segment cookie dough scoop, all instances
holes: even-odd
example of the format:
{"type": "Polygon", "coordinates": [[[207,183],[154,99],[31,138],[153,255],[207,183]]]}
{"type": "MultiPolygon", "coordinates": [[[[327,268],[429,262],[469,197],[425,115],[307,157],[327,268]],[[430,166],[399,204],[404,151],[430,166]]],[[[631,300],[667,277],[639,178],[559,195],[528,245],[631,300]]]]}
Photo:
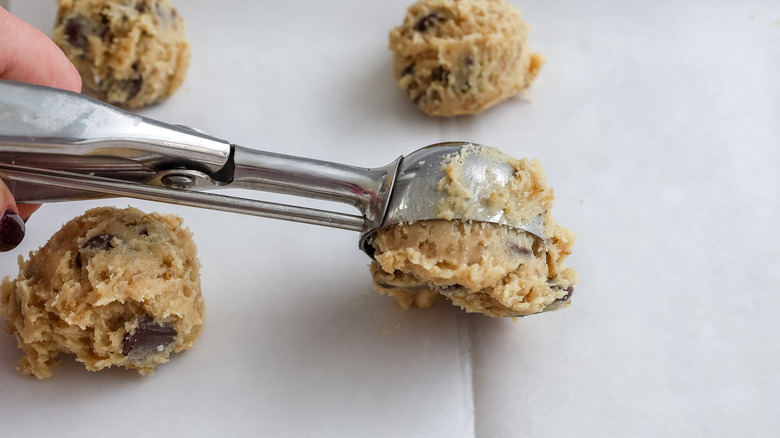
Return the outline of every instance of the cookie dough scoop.
{"type": "MultiPolygon", "coordinates": [[[[375,238],[379,231],[404,224],[437,221],[493,224],[513,230],[534,241],[516,250],[525,254],[530,244],[542,249],[550,241],[548,203],[521,198],[526,183],[539,185],[532,174],[539,173],[528,160],[515,160],[495,149],[464,142],[440,143],[423,148],[382,167],[366,168],[249,149],[186,127],[171,125],[130,113],[77,93],[0,80],[0,174],[19,202],[44,202],[122,196],[300,222],[356,231],[360,232],[359,247],[371,257],[376,258],[375,238]],[[358,215],[207,192],[228,188],[240,188],[345,203],[358,208],[358,215]]],[[[458,286],[433,280],[431,286],[453,289],[458,286]]],[[[505,316],[529,314],[510,310],[505,316]]],[[[553,309],[546,305],[537,311],[553,309]]]]}

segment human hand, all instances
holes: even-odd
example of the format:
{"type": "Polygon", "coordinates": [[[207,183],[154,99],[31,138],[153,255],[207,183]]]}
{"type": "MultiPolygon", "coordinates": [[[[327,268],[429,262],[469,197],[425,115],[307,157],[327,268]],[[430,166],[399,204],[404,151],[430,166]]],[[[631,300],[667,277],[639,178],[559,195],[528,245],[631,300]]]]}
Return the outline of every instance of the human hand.
{"type": "MultiPolygon", "coordinates": [[[[0,79],[10,80],[65,89],[77,92],[81,92],[81,77],[75,68],[54,42],[38,30],[14,16],[0,6],[0,79]]],[[[11,193],[4,183],[0,179],[0,251],[4,252],[15,248],[23,239],[25,232],[25,221],[40,205],[17,205],[11,193]]]]}

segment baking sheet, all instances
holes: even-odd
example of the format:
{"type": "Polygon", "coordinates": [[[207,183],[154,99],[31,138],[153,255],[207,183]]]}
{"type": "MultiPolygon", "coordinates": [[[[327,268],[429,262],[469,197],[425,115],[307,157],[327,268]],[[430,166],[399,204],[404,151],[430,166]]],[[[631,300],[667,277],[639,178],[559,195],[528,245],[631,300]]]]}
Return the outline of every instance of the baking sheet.
{"type": "MultiPolygon", "coordinates": [[[[514,2],[533,26],[530,43],[549,60],[528,98],[515,98],[476,117],[432,119],[417,111],[393,84],[386,32],[401,21],[407,1],[263,2],[179,0],[193,48],[192,64],[183,88],[166,103],[140,112],[163,121],[191,125],[244,146],[364,166],[380,166],[421,146],[445,140],[468,140],[496,146],[513,155],[539,157],[556,192],[555,217],[580,235],[570,262],[582,277],[570,309],[511,322],[464,314],[441,303],[433,309],[404,311],[371,290],[366,257],[358,251],[356,233],[132,200],[115,200],[114,205],[177,213],[196,234],[208,311],[207,328],[194,349],[175,357],[149,378],[119,369],[90,374],[68,357],[46,382],[27,378],[13,370],[20,354],[11,336],[0,335],[0,420],[8,437],[52,433],[64,436],[138,435],[249,436],[772,436],[780,424],[773,410],[780,393],[778,318],[780,271],[780,173],[780,3],[773,1],[534,1],[514,2]]],[[[16,251],[0,255],[0,275],[15,275],[15,258],[43,244],[63,222],[102,201],[47,205],[29,221],[26,241],[16,251]]],[[[10,0],[11,11],[49,34],[56,10],[53,0],[10,0]]]]}

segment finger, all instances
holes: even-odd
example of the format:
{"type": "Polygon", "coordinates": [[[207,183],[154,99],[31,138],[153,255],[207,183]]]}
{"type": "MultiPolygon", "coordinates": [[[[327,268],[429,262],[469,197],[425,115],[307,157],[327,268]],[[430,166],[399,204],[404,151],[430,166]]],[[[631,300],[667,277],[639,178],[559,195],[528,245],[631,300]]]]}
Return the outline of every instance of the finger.
{"type": "Polygon", "coordinates": [[[77,92],[81,92],[81,77],[73,65],[51,39],[35,28],[19,19],[0,6],[0,78],[5,79],[59,88],[77,92]]]}
{"type": "Polygon", "coordinates": [[[40,208],[41,204],[16,204],[13,195],[1,179],[0,182],[0,209],[0,214],[10,209],[19,214],[24,221],[26,222],[30,215],[40,208]]]}
{"type": "Polygon", "coordinates": [[[13,197],[10,191],[3,181],[0,179],[0,213],[6,210],[10,209],[18,213],[18,209],[16,205],[13,197]]]}
{"type": "MultiPolygon", "coordinates": [[[[19,19],[0,7],[0,78],[60,88],[77,92],[81,92],[81,79],[76,69],[58,47],[40,31],[19,19]]],[[[31,204],[16,205],[8,188],[0,180],[0,243],[0,250],[5,251],[16,247],[24,235],[24,223],[41,205],[31,204]]]]}
{"type": "Polygon", "coordinates": [[[42,204],[17,204],[18,212],[22,219],[26,222],[32,214],[40,208],[42,204]]]}

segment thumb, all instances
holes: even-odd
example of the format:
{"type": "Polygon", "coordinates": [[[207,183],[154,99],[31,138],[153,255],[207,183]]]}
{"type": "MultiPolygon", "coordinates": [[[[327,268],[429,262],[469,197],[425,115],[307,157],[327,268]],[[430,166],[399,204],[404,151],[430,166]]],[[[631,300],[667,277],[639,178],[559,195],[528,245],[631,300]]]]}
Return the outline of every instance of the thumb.
{"type": "Polygon", "coordinates": [[[0,6],[0,78],[5,79],[65,89],[77,92],[81,92],[81,77],[76,69],[54,42],[37,29],[16,17],[0,6]]]}

